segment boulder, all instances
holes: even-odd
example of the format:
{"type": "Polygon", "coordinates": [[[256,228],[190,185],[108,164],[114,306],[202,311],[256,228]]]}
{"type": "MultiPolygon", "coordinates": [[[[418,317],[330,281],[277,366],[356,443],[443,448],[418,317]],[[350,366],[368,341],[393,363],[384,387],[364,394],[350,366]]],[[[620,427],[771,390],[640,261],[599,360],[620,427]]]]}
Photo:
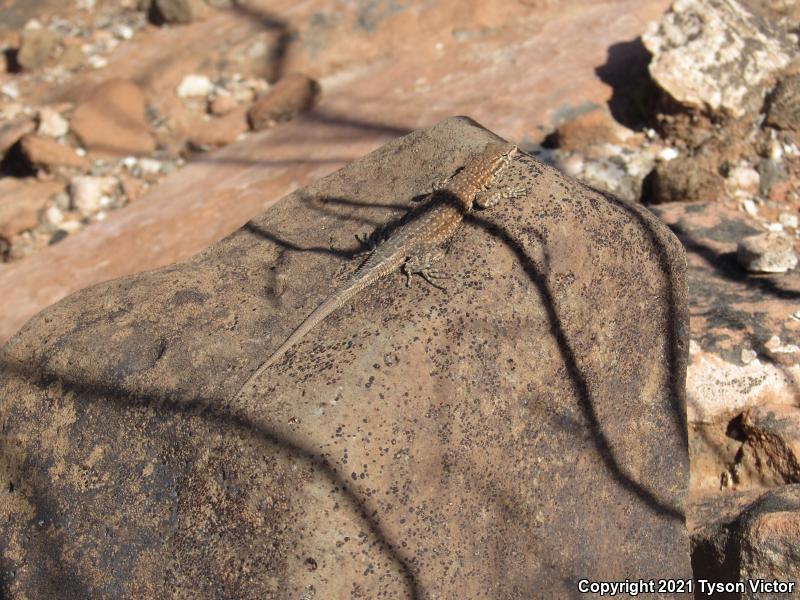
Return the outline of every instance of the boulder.
{"type": "Polygon", "coordinates": [[[62,596],[165,597],[490,597],[573,596],[577,580],[623,580],[627,577],[692,577],[682,504],[688,476],[683,397],[687,330],[683,250],[672,235],[642,208],[587,188],[522,154],[495,188],[525,186],[528,194],[472,215],[453,241],[444,267],[454,276],[446,291],[392,273],[320,325],[238,399],[230,400],[255,368],[356,267],[354,234],[404,213],[418,197],[495,137],[466,118],[455,118],[390,142],[364,158],[294,193],[229,237],[182,263],[82,290],[36,316],[4,347],[0,380],[5,503],[0,529],[3,574],[10,596],[42,596],[57,580],[62,596]]]}
{"type": "Polygon", "coordinates": [[[660,21],[650,23],[641,39],[653,56],[649,68],[652,78],[666,93],[683,106],[738,118],[760,109],[767,89],[777,75],[794,57],[797,42],[766,20],[755,16],[735,0],[676,0],[660,21]]]}
{"type": "Polygon", "coordinates": [[[696,582],[742,582],[745,589],[737,590],[735,597],[745,599],[793,598],[798,596],[800,576],[800,491],[800,485],[788,485],[766,492],[716,496],[704,499],[700,506],[690,508],[702,513],[706,524],[692,532],[693,562],[696,582]]]}

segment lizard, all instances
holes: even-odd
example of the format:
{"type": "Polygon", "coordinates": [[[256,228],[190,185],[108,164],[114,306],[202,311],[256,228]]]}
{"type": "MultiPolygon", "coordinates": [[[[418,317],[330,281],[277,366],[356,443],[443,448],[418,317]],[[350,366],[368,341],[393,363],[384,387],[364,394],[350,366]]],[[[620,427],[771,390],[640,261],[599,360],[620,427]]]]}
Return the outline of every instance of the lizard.
{"type": "Polygon", "coordinates": [[[513,190],[509,193],[488,195],[487,190],[494,180],[509,164],[518,151],[518,147],[510,143],[489,142],[482,151],[466,161],[465,165],[448,179],[434,187],[429,200],[411,213],[411,219],[396,229],[370,251],[367,258],[353,275],[333,292],[312,312],[297,327],[285,340],[252,374],[237,391],[234,400],[238,400],[256,379],[330,314],[347,304],[362,291],[399,268],[406,277],[406,286],[410,285],[412,274],[417,274],[436,287],[442,288],[435,280],[447,277],[434,269],[433,265],[444,257],[446,245],[459,228],[465,216],[476,207],[483,209],[493,206],[501,199],[521,195],[525,190],[513,190]]]}

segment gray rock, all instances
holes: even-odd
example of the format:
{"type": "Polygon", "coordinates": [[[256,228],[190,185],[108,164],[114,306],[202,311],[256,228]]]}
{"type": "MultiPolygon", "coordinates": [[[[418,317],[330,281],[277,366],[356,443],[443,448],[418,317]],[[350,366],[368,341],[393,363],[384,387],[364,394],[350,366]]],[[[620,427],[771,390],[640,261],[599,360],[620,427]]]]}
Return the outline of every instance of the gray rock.
{"type": "Polygon", "coordinates": [[[765,233],[747,237],[741,240],[737,246],[737,260],[744,269],[752,273],[783,273],[792,269],[797,265],[797,256],[794,251],[792,240],[788,237],[779,233],[765,233]]]}
{"type": "Polygon", "coordinates": [[[672,234],[640,206],[595,192],[522,155],[497,187],[526,185],[529,195],[474,214],[456,237],[444,267],[455,276],[448,292],[392,274],[313,331],[233,406],[229,399],[274,346],[353,269],[354,234],[401,213],[434,182],[453,172],[494,136],[467,119],[453,119],[396,140],[345,168],[290,195],[239,231],[185,262],[81,291],[32,319],[6,346],[0,383],[4,441],[4,517],[0,522],[4,573],[14,573],[11,596],[41,597],[55,579],[63,597],[221,597],[255,598],[311,595],[321,598],[374,597],[572,597],[578,578],[692,577],[682,509],[688,470],[683,398],[687,337],[683,249],[672,234]]]}
{"type": "Polygon", "coordinates": [[[676,0],[660,22],[651,22],[642,36],[643,43],[653,55],[649,68],[653,80],[678,103],[691,108],[723,113],[737,118],[760,109],[769,79],[792,60],[796,52],[796,41],[764,20],[754,16],[734,0],[676,0]]]}
{"type": "Polygon", "coordinates": [[[766,158],[759,161],[758,170],[760,176],[759,185],[759,193],[764,196],[768,196],[773,186],[787,180],[789,176],[788,172],[782,161],[766,158]]]}

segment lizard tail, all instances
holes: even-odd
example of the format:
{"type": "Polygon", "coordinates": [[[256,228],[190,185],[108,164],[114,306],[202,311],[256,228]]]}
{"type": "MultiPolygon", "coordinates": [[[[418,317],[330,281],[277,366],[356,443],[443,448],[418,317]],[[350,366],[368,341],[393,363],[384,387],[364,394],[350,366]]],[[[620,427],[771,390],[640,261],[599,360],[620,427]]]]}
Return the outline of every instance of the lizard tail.
{"type": "Polygon", "coordinates": [[[250,376],[240,388],[233,400],[238,401],[245,391],[278,359],[334,311],[343,306],[364,289],[376,281],[382,278],[399,266],[401,260],[383,261],[373,266],[369,258],[352,277],[335,291],[320,305],[311,313],[303,321],[292,333],[250,376]]]}

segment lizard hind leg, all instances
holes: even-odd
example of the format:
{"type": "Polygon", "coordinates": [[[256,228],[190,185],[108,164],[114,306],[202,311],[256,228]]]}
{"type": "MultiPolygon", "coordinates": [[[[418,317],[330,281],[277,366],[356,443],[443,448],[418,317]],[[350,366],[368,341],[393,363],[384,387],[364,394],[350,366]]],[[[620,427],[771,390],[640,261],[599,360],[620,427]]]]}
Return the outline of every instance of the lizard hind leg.
{"type": "Polygon", "coordinates": [[[450,278],[449,276],[434,268],[434,265],[439,262],[444,258],[445,252],[440,246],[427,246],[421,248],[407,259],[402,266],[402,271],[406,277],[406,285],[410,286],[411,274],[418,274],[430,284],[440,289],[444,290],[446,288],[434,280],[450,278]]]}

